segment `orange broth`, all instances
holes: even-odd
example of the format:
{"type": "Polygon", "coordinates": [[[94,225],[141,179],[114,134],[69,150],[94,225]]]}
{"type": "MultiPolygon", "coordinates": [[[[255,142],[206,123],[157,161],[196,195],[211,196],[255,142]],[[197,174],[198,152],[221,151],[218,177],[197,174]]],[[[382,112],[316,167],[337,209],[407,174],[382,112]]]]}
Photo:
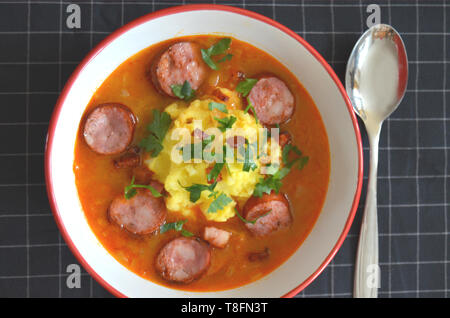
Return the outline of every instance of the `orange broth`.
{"type": "MultiPolygon", "coordinates": [[[[225,249],[212,248],[211,265],[206,273],[199,279],[189,284],[176,284],[164,281],[154,269],[154,260],[161,247],[173,238],[180,236],[180,232],[170,231],[163,234],[156,233],[142,236],[131,234],[108,220],[107,213],[108,207],[114,197],[123,193],[124,187],[130,183],[132,169],[116,169],[112,161],[120,155],[106,156],[97,154],[88,147],[82,135],[83,121],[81,121],[75,149],[74,169],[79,197],[89,225],[99,240],[114,258],[133,272],[150,281],[173,288],[192,291],[216,291],[238,287],[259,279],[277,268],[295,252],[310,232],[319,215],[327,192],[330,170],[330,154],[326,131],[319,113],[310,95],[289,70],[273,57],[247,43],[233,39],[229,51],[234,55],[231,60],[220,64],[220,71],[209,70],[208,80],[197,90],[196,96],[200,97],[211,91],[214,85],[234,89],[237,83],[235,75],[238,70],[251,78],[260,74],[271,73],[283,80],[295,96],[295,112],[290,121],[279,128],[291,134],[293,143],[309,158],[309,162],[302,170],[294,169],[283,180],[282,192],[286,193],[290,201],[293,222],[291,226],[262,238],[253,236],[238,217],[234,217],[223,223],[208,222],[199,210],[196,220],[187,222],[184,227],[200,238],[204,225],[214,225],[233,233],[225,249]],[[261,252],[266,248],[270,249],[270,256],[263,261],[249,262],[248,253],[261,252]]],[[[154,87],[149,79],[150,64],[158,54],[173,43],[183,40],[196,42],[203,48],[207,48],[218,41],[221,37],[209,35],[179,38],[152,45],[133,56],[120,65],[95,92],[85,112],[102,103],[117,102],[128,106],[135,114],[137,121],[133,144],[137,144],[146,134],[146,128],[152,117],[152,109],[162,110],[176,99],[162,95],[154,87]]],[[[187,218],[176,212],[169,212],[166,221],[171,222],[187,218]]]]}

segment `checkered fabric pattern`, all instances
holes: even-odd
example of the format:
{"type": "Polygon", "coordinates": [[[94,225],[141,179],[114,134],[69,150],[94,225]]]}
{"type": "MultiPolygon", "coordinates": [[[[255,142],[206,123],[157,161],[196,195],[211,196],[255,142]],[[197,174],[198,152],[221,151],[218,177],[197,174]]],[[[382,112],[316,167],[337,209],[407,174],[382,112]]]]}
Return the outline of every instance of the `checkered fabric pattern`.
{"type": "MultiPolygon", "coordinates": [[[[236,6],[260,13],[284,24],[302,36],[322,54],[343,81],[346,63],[352,48],[361,33],[366,29],[367,5],[377,3],[381,10],[381,22],[393,25],[401,34],[405,43],[409,60],[409,81],[405,98],[399,108],[384,124],[381,135],[378,183],[381,282],[380,297],[447,297],[449,293],[449,201],[450,177],[449,156],[450,122],[448,65],[450,54],[450,3],[446,1],[376,1],[246,0],[232,1],[202,1],[236,6]]],[[[191,1],[54,1],[0,1],[0,297],[49,297],[102,297],[111,296],[82,269],[81,288],[67,288],[67,265],[77,263],[58,231],[48,203],[44,180],[44,147],[49,120],[57,98],[67,79],[84,56],[108,34],[137,17],[166,7],[191,3],[191,1]],[[81,7],[81,28],[73,30],[66,28],[66,8],[73,2],[81,7]]],[[[351,297],[352,292],[355,256],[366,188],[363,193],[355,221],[346,240],[334,259],[321,275],[296,297],[351,297]]],[[[361,121],[365,159],[369,154],[368,141],[361,121]]],[[[367,182],[368,160],[365,160],[365,185],[367,182]]]]}

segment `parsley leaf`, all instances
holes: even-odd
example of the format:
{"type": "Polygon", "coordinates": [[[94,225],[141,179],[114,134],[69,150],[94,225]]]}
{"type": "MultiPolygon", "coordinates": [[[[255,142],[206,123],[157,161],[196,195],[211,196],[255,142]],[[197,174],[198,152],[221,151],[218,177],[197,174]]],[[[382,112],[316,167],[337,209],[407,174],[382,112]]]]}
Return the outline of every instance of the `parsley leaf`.
{"type": "MultiPolygon", "coordinates": [[[[214,70],[218,70],[218,67],[212,59],[211,57],[217,55],[225,53],[226,50],[228,50],[231,43],[231,38],[223,38],[215,44],[205,50],[206,49],[201,49],[201,53],[202,57],[205,62],[210,68],[214,70]]],[[[232,54],[228,54],[220,60],[218,61],[219,63],[223,62],[232,58],[232,54]]]]}
{"type": "Polygon", "coordinates": [[[308,156],[304,156],[299,159],[299,162],[297,167],[299,170],[303,169],[305,165],[309,162],[309,158],[308,156]]]}
{"type": "Polygon", "coordinates": [[[175,96],[186,101],[187,101],[195,97],[195,90],[192,89],[190,84],[187,80],[182,84],[184,85],[175,85],[177,84],[171,85],[171,87],[172,91],[175,96]]]}
{"type": "Polygon", "coordinates": [[[210,102],[208,105],[209,110],[217,109],[222,112],[224,113],[228,113],[228,111],[225,104],[221,103],[214,102],[210,102]]]}
{"type": "Polygon", "coordinates": [[[158,139],[162,141],[164,138],[169,128],[171,123],[171,119],[169,114],[165,112],[162,112],[162,113],[158,110],[153,110],[153,121],[148,126],[148,130],[154,134],[158,139]]]}
{"type": "Polygon", "coordinates": [[[255,189],[254,190],[253,195],[257,197],[261,197],[264,193],[271,194],[272,190],[278,193],[280,188],[281,188],[282,184],[281,180],[289,173],[290,169],[290,168],[285,167],[281,169],[280,169],[273,174],[266,178],[261,178],[259,182],[255,185],[255,189]]]}
{"type": "Polygon", "coordinates": [[[292,151],[299,156],[303,155],[302,154],[302,153],[297,147],[292,145],[293,144],[289,144],[285,146],[282,151],[282,160],[285,165],[287,165],[289,162],[289,153],[292,151]]]}
{"type": "Polygon", "coordinates": [[[180,232],[181,232],[182,235],[186,237],[190,237],[194,234],[190,232],[184,229],[183,230],[183,225],[188,221],[186,220],[182,220],[180,221],[173,222],[171,223],[167,223],[163,224],[160,228],[160,233],[162,234],[170,230],[174,230],[180,232]]]}
{"type": "Polygon", "coordinates": [[[248,110],[251,109],[253,114],[255,118],[256,123],[258,124],[259,122],[256,112],[249,98],[247,96],[247,99],[248,105],[244,111],[246,113],[248,113],[248,110]]]}
{"type": "Polygon", "coordinates": [[[210,54],[209,56],[206,50],[202,49],[201,50],[201,54],[204,61],[210,68],[214,70],[218,70],[218,67],[211,58],[210,54]]]}
{"type": "Polygon", "coordinates": [[[239,219],[241,219],[244,223],[248,223],[255,224],[258,219],[263,217],[269,214],[272,210],[273,209],[271,209],[265,213],[259,216],[253,220],[248,220],[241,216],[237,209],[235,207],[235,212],[239,219]]]}
{"type": "Polygon", "coordinates": [[[155,136],[151,134],[146,138],[142,139],[140,143],[139,144],[140,147],[144,148],[147,152],[151,152],[151,156],[154,157],[158,156],[158,154],[162,151],[163,147],[162,145],[162,141],[160,140],[155,136]]]}
{"type": "Polygon", "coordinates": [[[303,155],[301,151],[294,145],[288,144],[283,148],[282,155],[282,161],[285,166],[281,169],[277,169],[277,165],[272,165],[266,166],[268,170],[268,174],[272,174],[266,178],[261,178],[259,182],[255,186],[253,196],[261,197],[265,193],[270,194],[272,190],[278,193],[280,188],[282,185],[282,179],[290,172],[291,168],[297,165],[297,167],[300,171],[308,163],[309,157],[303,155]],[[295,155],[294,159],[290,160],[290,155],[291,153],[295,155]]]}
{"type": "Polygon", "coordinates": [[[249,94],[254,85],[256,84],[258,80],[257,79],[247,78],[237,84],[236,91],[240,93],[245,97],[249,94]]]}
{"type": "Polygon", "coordinates": [[[229,165],[226,161],[225,163],[225,166],[229,175],[231,175],[231,171],[230,170],[229,165]]]}
{"type": "Polygon", "coordinates": [[[198,184],[194,184],[188,187],[185,187],[180,184],[186,191],[190,192],[190,201],[194,203],[199,200],[202,192],[204,191],[208,191],[213,192],[215,187],[217,184],[217,182],[212,183],[214,184],[208,185],[198,184]]]}
{"type": "Polygon", "coordinates": [[[209,213],[216,213],[216,212],[221,210],[227,205],[233,201],[232,199],[223,193],[222,193],[217,197],[215,199],[210,205],[207,211],[209,213]]]}
{"type": "Polygon", "coordinates": [[[188,237],[192,237],[194,234],[184,229],[180,229],[182,230],[180,231],[183,236],[188,237]]]}
{"type": "Polygon", "coordinates": [[[283,148],[282,155],[282,160],[286,167],[292,167],[298,162],[297,168],[300,170],[307,164],[309,160],[309,156],[303,156],[302,152],[295,146],[290,144],[288,144],[283,148]],[[290,153],[294,153],[297,157],[289,161],[289,157],[290,153]]]}
{"type": "Polygon", "coordinates": [[[183,151],[182,152],[183,161],[186,162],[190,161],[192,159],[202,159],[206,147],[215,140],[215,135],[212,135],[205,138],[201,141],[201,147],[195,145],[200,144],[200,142],[187,145],[186,144],[184,147],[178,148],[183,151]],[[201,148],[201,150],[200,157],[197,157],[196,154],[195,150],[197,147],[201,148]],[[189,151],[185,151],[186,148],[189,151]]]}
{"type": "Polygon", "coordinates": [[[279,169],[279,165],[274,163],[272,164],[271,162],[271,164],[264,166],[264,170],[265,174],[270,175],[272,175],[276,173],[279,169]]]}
{"type": "Polygon", "coordinates": [[[190,201],[194,203],[198,201],[203,191],[210,191],[209,197],[214,197],[213,201],[210,205],[207,211],[209,213],[214,213],[223,209],[227,205],[233,201],[233,200],[223,193],[218,194],[218,192],[214,190],[217,184],[217,180],[214,183],[210,185],[198,184],[194,184],[188,187],[185,187],[180,184],[183,188],[190,192],[190,201]]]}
{"type": "Polygon", "coordinates": [[[224,57],[217,61],[219,63],[220,63],[231,60],[233,56],[232,54],[226,54],[224,57]]]}
{"type": "Polygon", "coordinates": [[[246,138],[245,142],[246,146],[244,152],[244,160],[243,171],[249,172],[251,168],[252,171],[256,169],[257,167],[257,165],[254,160],[254,156],[253,154],[252,147],[256,147],[254,148],[257,149],[257,142],[253,143],[254,144],[249,144],[248,140],[246,138]]]}
{"type": "Polygon", "coordinates": [[[214,166],[208,174],[207,177],[208,182],[215,181],[219,175],[222,169],[225,164],[226,163],[218,163],[216,162],[214,166]]]}
{"type": "Polygon", "coordinates": [[[208,54],[208,55],[212,56],[222,54],[227,50],[228,50],[232,40],[230,39],[232,38],[223,38],[215,44],[206,50],[208,54]]]}
{"type": "Polygon", "coordinates": [[[134,184],[135,177],[133,176],[130,184],[124,188],[124,195],[127,200],[132,198],[133,197],[137,194],[137,188],[144,188],[150,190],[153,196],[157,198],[162,196],[162,194],[155,189],[155,188],[150,185],[144,185],[134,184]]]}
{"type": "Polygon", "coordinates": [[[151,124],[149,124],[147,128],[150,133],[148,137],[142,140],[139,145],[143,148],[148,152],[151,152],[151,156],[155,157],[161,152],[163,148],[162,143],[171,123],[171,119],[169,114],[165,112],[161,112],[158,110],[153,110],[153,120],[151,124]]]}
{"type": "Polygon", "coordinates": [[[215,120],[219,122],[220,125],[219,125],[218,129],[223,132],[227,131],[226,130],[226,129],[231,128],[234,123],[236,122],[237,118],[233,116],[229,116],[231,117],[220,118],[214,117],[215,120]]]}

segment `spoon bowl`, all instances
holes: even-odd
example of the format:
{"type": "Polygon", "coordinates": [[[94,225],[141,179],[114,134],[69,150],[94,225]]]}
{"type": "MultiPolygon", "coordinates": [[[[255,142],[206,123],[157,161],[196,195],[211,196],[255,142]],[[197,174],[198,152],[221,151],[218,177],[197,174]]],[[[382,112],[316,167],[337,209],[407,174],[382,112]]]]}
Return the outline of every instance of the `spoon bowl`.
{"type": "Polygon", "coordinates": [[[389,116],[399,105],[405,93],[408,76],[408,62],[405,47],[401,37],[395,29],[388,25],[384,24],[379,24],[370,28],[360,37],[353,50],[348,61],[345,81],[347,93],[353,105],[355,111],[364,121],[375,116],[379,120],[383,120],[389,116]]]}
{"type": "Polygon", "coordinates": [[[404,43],[396,30],[389,25],[379,24],[372,27],[363,34],[356,44],[351,54],[347,65],[346,76],[346,90],[355,111],[364,122],[370,143],[370,168],[366,200],[359,241],[355,269],[354,296],[360,298],[376,298],[380,277],[378,261],[377,191],[378,146],[380,133],[383,121],[398,107],[406,91],[408,75],[408,62],[404,43]]]}

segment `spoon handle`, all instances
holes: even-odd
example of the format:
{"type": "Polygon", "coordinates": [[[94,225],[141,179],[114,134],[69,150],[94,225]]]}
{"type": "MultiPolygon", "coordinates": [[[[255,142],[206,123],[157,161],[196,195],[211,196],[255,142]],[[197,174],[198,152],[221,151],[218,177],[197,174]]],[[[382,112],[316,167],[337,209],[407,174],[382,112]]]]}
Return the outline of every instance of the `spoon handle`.
{"type": "Polygon", "coordinates": [[[370,167],[367,194],[360,234],[356,261],[354,287],[354,298],[377,298],[380,276],[378,260],[378,235],[377,212],[377,179],[378,157],[378,146],[381,127],[381,123],[370,128],[371,125],[366,125],[370,144],[370,167]]]}

